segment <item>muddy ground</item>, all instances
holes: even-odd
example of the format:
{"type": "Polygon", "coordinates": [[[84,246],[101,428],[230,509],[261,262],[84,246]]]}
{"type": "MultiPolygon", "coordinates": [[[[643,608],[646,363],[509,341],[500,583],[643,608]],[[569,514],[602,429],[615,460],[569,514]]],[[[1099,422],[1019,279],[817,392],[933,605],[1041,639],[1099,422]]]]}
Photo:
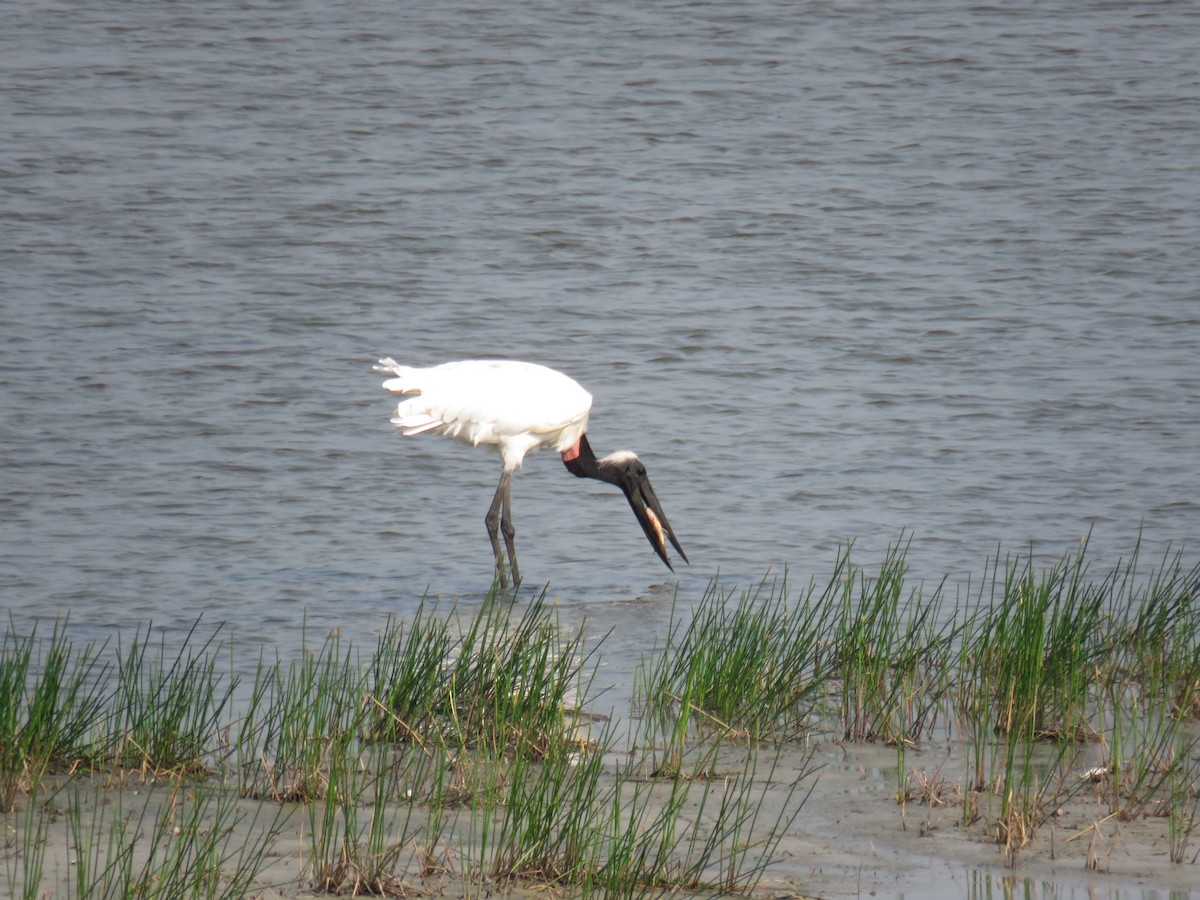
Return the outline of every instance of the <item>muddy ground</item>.
{"type": "MultiPolygon", "coordinates": [[[[1105,782],[1088,783],[1033,833],[1031,841],[1010,857],[993,840],[999,799],[978,801],[980,816],[965,825],[959,763],[942,746],[928,745],[905,753],[907,801],[897,803],[898,759],[895,748],[822,742],[814,746],[811,759],[800,749],[786,748],[765,794],[759,822],[770,824],[788,797],[787,781],[806,768],[817,767],[811,792],[775,850],[775,858],[754,896],[842,898],[940,898],[1018,896],[1025,898],[1182,898],[1200,895],[1200,828],[1190,836],[1185,864],[1171,863],[1167,818],[1143,814],[1127,819],[1108,815],[1105,782]]],[[[78,896],[72,887],[79,849],[70,846],[67,813],[73,795],[112,810],[141,810],[142,821],[153,821],[153,810],[170,795],[167,785],[129,778],[102,791],[61,792],[53,802],[58,808],[47,830],[41,896],[78,896]]],[[[571,896],[570,888],[534,882],[492,882],[469,876],[462,852],[444,846],[434,865],[413,848],[399,854],[396,885],[411,895],[454,897],[571,896]]],[[[309,880],[311,817],[298,805],[275,840],[251,895],[264,898],[318,897],[309,880]]],[[[21,896],[22,847],[21,803],[4,818],[4,868],[0,875],[0,896],[21,896]]],[[[271,802],[238,800],[245,817],[226,845],[235,849],[253,840],[253,829],[261,829],[279,807],[271,802]]],[[[420,829],[420,803],[408,827],[420,829]]]]}

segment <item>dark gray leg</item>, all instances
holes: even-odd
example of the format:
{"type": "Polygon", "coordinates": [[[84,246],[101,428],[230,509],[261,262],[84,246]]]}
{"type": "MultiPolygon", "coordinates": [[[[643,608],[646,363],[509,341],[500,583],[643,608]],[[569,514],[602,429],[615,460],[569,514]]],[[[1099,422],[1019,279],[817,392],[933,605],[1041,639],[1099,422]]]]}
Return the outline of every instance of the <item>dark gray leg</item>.
{"type": "Polygon", "coordinates": [[[502,515],[500,525],[504,537],[510,563],[514,592],[519,588],[521,581],[515,550],[515,529],[511,521],[511,477],[503,482],[503,494],[502,515]]]}
{"type": "MultiPolygon", "coordinates": [[[[504,589],[507,585],[505,571],[505,561],[499,542],[499,528],[502,505],[507,520],[507,496],[512,472],[505,470],[502,474],[496,491],[488,512],[485,517],[485,524],[487,528],[495,559],[495,568],[500,587],[504,589]]],[[[505,536],[511,558],[512,548],[510,532],[512,524],[508,524],[505,536]]]]}

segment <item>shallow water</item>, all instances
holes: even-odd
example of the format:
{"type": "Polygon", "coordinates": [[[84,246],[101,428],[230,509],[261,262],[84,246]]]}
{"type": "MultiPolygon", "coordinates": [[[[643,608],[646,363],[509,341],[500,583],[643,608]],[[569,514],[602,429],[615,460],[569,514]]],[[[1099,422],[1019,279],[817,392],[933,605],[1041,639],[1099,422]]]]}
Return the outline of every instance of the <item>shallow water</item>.
{"type": "Polygon", "coordinates": [[[528,358],[566,370],[593,392],[592,445],[639,451],[691,562],[671,575],[651,553],[619,494],[569,478],[552,453],[530,456],[513,492],[525,588],[549,587],[572,621],[587,616],[619,669],[631,670],[668,621],[673,595],[694,603],[715,573],[740,586],[787,566],[798,581],[827,576],[846,541],[868,562],[908,533],[913,580],[978,578],[988,554],[1029,549],[1052,561],[1090,533],[1093,565],[1106,570],[1144,534],[1146,556],[1196,542],[1200,415],[1200,68],[1200,15],[1191,5],[878,3],[501,5],[380,3],[159,5],[10,4],[0,15],[0,316],[0,598],[17,625],[68,613],[78,635],[105,638],[149,622],[176,633],[201,614],[245,640],[297,648],[303,631],[364,637],[429,593],[477,600],[491,579],[483,519],[499,470],[493,457],[440,440],[395,436],[372,362],[386,354],[416,365],[470,357],[528,358]]]}

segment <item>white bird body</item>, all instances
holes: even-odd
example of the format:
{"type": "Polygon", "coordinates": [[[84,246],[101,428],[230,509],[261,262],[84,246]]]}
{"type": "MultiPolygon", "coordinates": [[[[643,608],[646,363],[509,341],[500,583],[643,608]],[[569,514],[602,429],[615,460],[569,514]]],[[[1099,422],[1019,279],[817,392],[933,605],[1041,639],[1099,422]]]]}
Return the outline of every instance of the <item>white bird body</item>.
{"type": "Polygon", "coordinates": [[[407,367],[385,357],[373,369],[392,376],[382,383],[385,389],[402,397],[391,420],[406,436],[431,432],[472,444],[496,447],[502,458],[501,477],[485,520],[496,561],[496,571],[501,587],[505,586],[505,561],[499,543],[502,532],[515,587],[520,583],[511,518],[511,476],[529,451],[548,446],[560,453],[564,464],[572,474],[613,484],[623,491],[652,547],[668,568],[667,541],[687,560],[653,491],[644,466],[635,454],[624,450],[598,460],[585,437],[593,397],[576,382],[560,372],[532,363],[502,360],[473,360],[452,362],[428,368],[407,367]]]}
{"type": "Polygon", "coordinates": [[[527,452],[549,446],[561,454],[573,450],[586,430],[593,397],[571,378],[552,369],[532,363],[500,360],[475,360],[451,362],[429,368],[405,367],[388,358],[380,361],[375,370],[395,375],[383,383],[384,389],[408,397],[399,403],[391,422],[407,436],[430,431],[477,446],[481,444],[496,446],[508,471],[518,468],[527,452]]]}

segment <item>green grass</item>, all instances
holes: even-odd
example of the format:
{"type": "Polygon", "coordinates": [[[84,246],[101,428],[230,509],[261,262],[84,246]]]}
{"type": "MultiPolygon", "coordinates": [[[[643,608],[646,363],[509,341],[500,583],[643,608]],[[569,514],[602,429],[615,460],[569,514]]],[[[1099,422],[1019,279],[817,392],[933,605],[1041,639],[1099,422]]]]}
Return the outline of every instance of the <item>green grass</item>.
{"type": "Polygon", "coordinates": [[[604,642],[585,643],[583,627],[565,629],[545,595],[524,603],[497,593],[472,609],[426,601],[408,621],[389,620],[372,648],[350,647],[333,635],[292,660],[260,658],[243,700],[222,661],[235,657],[234,645],[192,627],[174,651],[139,628],[127,644],[75,646],[61,622],[47,634],[6,632],[0,658],[0,810],[6,873],[16,896],[39,897],[64,878],[45,849],[61,832],[82,854],[67,878],[74,896],[235,896],[258,877],[289,814],[302,821],[306,883],[327,892],[408,893],[416,879],[447,871],[479,885],[510,879],[550,884],[569,894],[637,897],[692,890],[753,892],[806,798],[815,766],[809,761],[784,777],[777,769],[784,754],[821,740],[894,744],[900,802],[961,802],[963,826],[982,828],[1014,859],[1060,806],[1089,795],[1101,816],[1161,818],[1176,862],[1190,858],[1200,794],[1200,571],[1172,553],[1144,572],[1138,553],[1094,577],[1081,551],[1040,569],[1026,556],[990,559],[976,588],[953,600],[910,579],[902,540],[869,570],[839,552],[829,576],[794,590],[786,572],[740,592],[714,580],[693,604],[676,597],[668,631],[643,655],[630,714],[633,728],[587,714],[604,642]],[[963,766],[959,783],[908,767],[910,749],[941,734],[963,766]],[[140,806],[120,785],[143,785],[140,806]]]}
{"type": "MultiPolygon", "coordinates": [[[[755,739],[789,740],[808,731],[811,718],[825,695],[834,655],[828,628],[830,592],[848,563],[842,556],[827,590],[819,596],[811,584],[797,603],[792,601],[786,577],[764,581],[735,597],[714,579],[686,622],[677,608],[665,640],[642,665],[637,700],[647,715],[667,734],[677,752],[690,740],[692,727],[703,733],[739,734],[755,739]]],[[[679,758],[665,761],[663,770],[679,768],[679,758]]]]}
{"type": "Polygon", "coordinates": [[[317,889],[336,894],[407,895],[411,890],[402,876],[404,854],[410,851],[417,835],[413,803],[394,804],[395,796],[388,786],[396,771],[405,769],[405,759],[397,760],[383,747],[365,758],[344,754],[334,754],[328,776],[328,788],[321,802],[308,804],[310,845],[309,880],[317,889]]]}
{"type": "Polygon", "coordinates": [[[423,746],[452,746],[538,758],[570,750],[574,743],[571,720],[577,699],[587,690],[590,657],[581,632],[565,634],[551,614],[544,594],[522,609],[513,598],[496,593],[465,622],[457,607],[444,616],[422,603],[413,621],[405,626],[392,621],[381,637],[370,668],[370,715],[365,728],[373,739],[415,742],[423,746]]]}
{"type": "MultiPolygon", "coordinates": [[[[956,613],[946,619],[940,587],[929,599],[906,581],[905,544],[889,548],[874,577],[852,563],[849,546],[837,556],[833,572],[820,589],[813,582],[793,601],[786,576],[741,593],[737,600],[713,581],[686,624],[674,616],[667,639],[646,664],[639,695],[650,715],[678,730],[680,724],[758,739],[795,740],[810,733],[817,718],[837,718],[845,741],[919,741],[934,727],[949,685],[942,674],[961,626],[956,613]]],[[[677,743],[686,741],[686,727],[676,735],[677,743]]]]}
{"type": "Polygon", "coordinates": [[[934,728],[949,686],[944,677],[952,647],[960,632],[959,611],[946,619],[941,586],[926,600],[920,588],[906,583],[906,543],[890,546],[874,578],[849,565],[848,551],[839,593],[833,639],[835,666],[832,674],[843,740],[854,741],[882,741],[888,743],[917,743],[934,728]]]}
{"type": "MultiPolygon", "coordinates": [[[[1169,557],[1144,580],[1136,578],[1137,553],[1097,579],[1089,578],[1084,546],[1076,556],[1067,556],[1040,572],[1025,558],[992,563],[990,582],[962,635],[952,692],[955,712],[971,750],[972,764],[963,791],[989,799],[983,812],[992,818],[996,839],[1011,855],[1027,844],[1052,813],[1081,788],[1069,770],[1101,748],[1103,765],[1086,767],[1110,772],[1105,782],[1110,812],[1126,816],[1171,803],[1167,786],[1196,751],[1196,741],[1183,738],[1194,712],[1189,705],[1200,623],[1195,611],[1200,568],[1184,569],[1178,555],[1169,557]],[[993,797],[999,800],[998,812],[988,812],[993,797]]],[[[964,805],[964,822],[982,811],[975,803],[964,805]]]]}
{"type": "Polygon", "coordinates": [[[330,766],[347,752],[346,743],[359,732],[368,716],[363,700],[364,676],[353,651],[342,648],[337,636],[330,636],[319,648],[283,665],[279,660],[269,666],[260,658],[245,715],[239,722],[233,748],[239,791],[245,797],[266,797],[282,802],[316,800],[326,795],[330,766]]]}
{"type": "Polygon", "coordinates": [[[204,898],[240,898],[249,893],[268,856],[273,841],[286,824],[288,810],[256,806],[251,813],[239,808],[236,795],[202,779],[170,778],[163,792],[144,789],[142,804],[126,809],[127,794],[110,791],[98,782],[75,785],[66,820],[70,844],[76,855],[67,895],[82,898],[204,898]]]}
{"type": "Polygon", "coordinates": [[[219,655],[216,632],[193,646],[199,623],[198,619],[172,658],[166,650],[164,636],[156,653],[151,653],[150,630],[136,632],[127,651],[118,650],[116,695],[112,698],[102,740],[107,763],[119,767],[182,773],[203,772],[212,762],[212,758],[237,680],[216,671],[219,655]]]}
{"type": "Polygon", "coordinates": [[[10,628],[5,632],[0,657],[0,811],[11,810],[20,791],[32,789],[47,772],[69,769],[85,762],[99,751],[95,724],[103,715],[107,705],[104,686],[112,664],[102,663],[94,646],[77,647],[66,638],[64,622],[56,622],[51,635],[43,642],[34,631],[22,638],[10,628]]]}

